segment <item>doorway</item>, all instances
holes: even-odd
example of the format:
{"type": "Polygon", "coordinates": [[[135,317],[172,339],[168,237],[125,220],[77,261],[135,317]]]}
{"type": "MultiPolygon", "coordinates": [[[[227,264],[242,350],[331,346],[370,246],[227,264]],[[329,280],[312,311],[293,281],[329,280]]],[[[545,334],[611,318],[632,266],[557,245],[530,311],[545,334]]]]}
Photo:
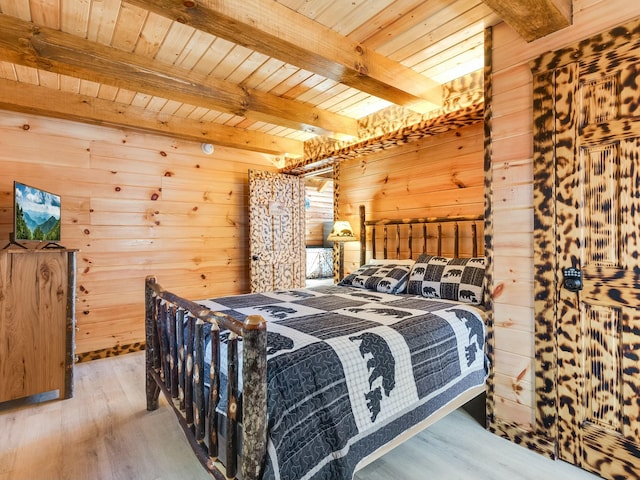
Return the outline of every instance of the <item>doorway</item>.
{"type": "Polygon", "coordinates": [[[304,177],[305,185],[305,235],[306,257],[306,286],[327,285],[333,285],[333,243],[326,241],[334,221],[334,188],[333,173],[332,168],[330,171],[313,174],[304,177]]]}

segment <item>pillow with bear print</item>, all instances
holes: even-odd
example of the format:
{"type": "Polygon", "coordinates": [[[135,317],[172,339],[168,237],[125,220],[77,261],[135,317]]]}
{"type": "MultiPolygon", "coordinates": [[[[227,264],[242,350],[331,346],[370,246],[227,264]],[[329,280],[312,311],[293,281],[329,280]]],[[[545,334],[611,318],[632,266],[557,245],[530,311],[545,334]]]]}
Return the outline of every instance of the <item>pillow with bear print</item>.
{"type": "Polygon", "coordinates": [[[459,258],[452,258],[422,254],[416,261],[411,271],[407,286],[407,293],[420,295],[425,297],[451,300],[473,304],[482,304],[483,298],[483,289],[485,274],[485,257],[459,258]]]}
{"type": "Polygon", "coordinates": [[[339,285],[357,287],[376,291],[382,293],[403,293],[405,289],[407,280],[412,266],[392,263],[386,264],[365,264],[353,273],[346,275],[339,285]]]}

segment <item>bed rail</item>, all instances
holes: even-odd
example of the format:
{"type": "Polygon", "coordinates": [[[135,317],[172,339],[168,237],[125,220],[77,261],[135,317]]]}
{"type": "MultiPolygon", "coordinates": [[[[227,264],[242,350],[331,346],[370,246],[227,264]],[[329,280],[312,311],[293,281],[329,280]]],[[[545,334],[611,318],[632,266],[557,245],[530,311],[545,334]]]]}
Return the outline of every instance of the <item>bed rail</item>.
{"type": "Polygon", "coordinates": [[[243,323],[221,312],[215,312],[163,289],[151,275],[145,281],[146,379],[147,410],[157,410],[160,390],[165,394],[178,418],[187,438],[197,457],[214,478],[221,480],[236,477],[239,448],[237,436],[238,424],[242,420],[242,440],[243,450],[241,472],[244,480],[258,479],[266,449],[266,322],[260,315],[249,316],[243,323]],[[226,456],[223,467],[218,457],[219,449],[218,415],[216,411],[220,396],[220,329],[230,330],[227,342],[228,380],[226,422],[226,456]],[[205,323],[211,324],[211,343],[212,347],[208,409],[205,409],[204,357],[205,353],[204,328],[205,323]],[[241,337],[243,343],[242,368],[243,381],[242,404],[241,410],[238,388],[238,342],[241,337]]]}

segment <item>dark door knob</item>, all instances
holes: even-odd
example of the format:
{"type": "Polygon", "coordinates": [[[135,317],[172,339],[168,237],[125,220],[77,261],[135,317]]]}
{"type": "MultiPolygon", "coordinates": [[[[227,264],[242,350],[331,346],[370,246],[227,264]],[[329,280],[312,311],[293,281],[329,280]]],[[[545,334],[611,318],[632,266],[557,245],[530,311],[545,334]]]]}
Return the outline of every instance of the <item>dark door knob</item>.
{"type": "Polygon", "coordinates": [[[260,256],[258,255],[252,255],[252,259],[253,261],[257,261],[260,260],[260,256]]]}

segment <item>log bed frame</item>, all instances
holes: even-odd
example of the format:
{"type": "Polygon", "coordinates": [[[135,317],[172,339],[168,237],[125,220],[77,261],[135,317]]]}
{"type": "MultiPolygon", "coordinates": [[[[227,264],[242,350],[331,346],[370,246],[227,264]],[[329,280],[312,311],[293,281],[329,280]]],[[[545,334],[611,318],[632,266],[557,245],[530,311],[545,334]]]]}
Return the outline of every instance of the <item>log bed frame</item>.
{"type": "MultiPolygon", "coordinates": [[[[238,460],[242,444],[241,473],[243,480],[259,479],[267,444],[266,427],[267,398],[266,379],[266,321],[260,316],[254,315],[241,322],[228,315],[210,310],[163,289],[151,275],[145,281],[146,383],[147,411],[158,409],[160,390],[173,409],[186,436],[197,457],[214,479],[222,480],[238,476],[238,460]],[[218,426],[220,419],[215,407],[219,398],[220,332],[223,328],[230,330],[227,346],[228,383],[225,445],[220,445],[218,426]],[[208,401],[205,401],[204,366],[204,323],[210,323],[212,352],[208,401]],[[242,368],[243,385],[241,403],[238,392],[238,368],[242,368]],[[242,365],[238,365],[238,340],[241,336],[243,344],[242,365]],[[238,424],[242,421],[242,440],[238,440],[238,424]],[[218,458],[221,450],[227,452],[224,459],[218,458]],[[186,330],[175,327],[186,323],[186,330]]],[[[407,248],[409,258],[413,258],[415,246],[414,233],[419,236],[422,247],[418,253],[427,252],[427,240],[437,242],[436,255],[442,255],[443,224],[454,224],[453,245],[455,257],[459,252],[459,225],[470,225],[473,244],[472,256],[479,255],[477,223],[483,221],[481,216],[430,218],[373,221],[365,219],[364,207],[360,206],[361,242],[361,265],[365,262],[368,237],[372,247],[372,258],[377,258],[376,229],[383,228],[383,258],[388,258],[388,241],[389,229],[395,232],[396,258],[400,258],[401,242],[400,225],[408,225],[407,248]]],[[[361,468],[484,391],[484,386],[471,390],[404,433],[393,442],[359,462],[357,469],[361,468]]]]}

